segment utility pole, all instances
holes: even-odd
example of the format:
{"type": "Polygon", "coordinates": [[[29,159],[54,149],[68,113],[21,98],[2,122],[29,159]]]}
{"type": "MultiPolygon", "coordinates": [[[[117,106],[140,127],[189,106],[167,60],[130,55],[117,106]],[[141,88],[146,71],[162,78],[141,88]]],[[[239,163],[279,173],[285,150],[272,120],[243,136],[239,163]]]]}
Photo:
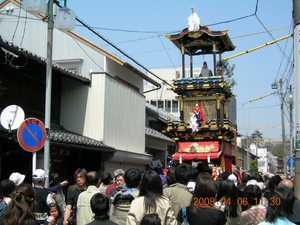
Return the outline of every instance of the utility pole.
{"type": "Polygon", "coordinates": [[[53,15],[53,8],[54,0],[49,0],[48,5],[48,25],[47,46],[47,54],[46,75],[46,83],[45,104],[45,123],[46,135],[46,139],[44,147],[44,170],[48,177],[46,180],[45,187],[49,187],[49,181],[50,159],[50,134],[51,112],[51,100],[52,78],[52,61],[53,39],[53,30],[54,26],[53,15]]]}
{"type": "Polygon", "coordinates": [[[293,96],[294,98],[293,94],[291,85],[290,84],[289,94],[288,98],[289,102],[290,120],[290,147],[289,145],[290,149],[290,166],[289,164],[290,170],[290,178],[293,174],[293,167],[292,163],[293,155],[293,102],[294,104],[293,100],[293,96]]]}
{"type": "Polygon", "coordinates": [[[284,173],[286,177],[287,175],[287,162],[286,164],[287,158],[286,159],[287,154],[286,149],[285,130],[284,113],[284,97],[282,89],[282,87],[283,83],[281,78],[280,80],[280,92],[281,108],[281,113],[282,129],[282,140],[283,144],[284,160],[283,158],[284,166],[284,173]]]}
{"type": "Polygon", "coordinates": [[[295,145],[296,151],[296,155],[295,176],[295,195],[299,200],[300,196],[300,87],[299,89],[300,83],[300,66],[299,62],[300,58],[300,1],[298,0],[293,0],[293,8],[294,30],[294,66],[295,88],[295,122],[295,129],[296,133],[295,135],[296,141],[295,145]]]}

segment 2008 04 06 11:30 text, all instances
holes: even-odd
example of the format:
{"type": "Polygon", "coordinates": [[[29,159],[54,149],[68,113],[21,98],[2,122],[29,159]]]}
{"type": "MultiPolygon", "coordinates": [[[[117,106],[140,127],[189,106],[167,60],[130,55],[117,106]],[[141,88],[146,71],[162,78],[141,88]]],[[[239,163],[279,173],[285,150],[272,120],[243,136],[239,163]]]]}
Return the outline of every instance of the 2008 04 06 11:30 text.
{"type": "MultiPolygon", "coordinates": [[[[215,199],[213,198],[199,198],[195,197],[194,200],[194,206],[201,206],[206,205],[213,206],[215,201],[215,199]]],[[[236,204],[240,206],[246,206],[250,203],[248,203],[248,198],[244,197],[238,197],[237,200],[236,204]]],[[[270,198],[269,201],[269,205],[272,206],[278,206],[282,203],[281,202],[280,198],[270,198]]],[[[235,203],[233,202],[232,202],[230,198],[226,199],[222,199],[220,202],[223,204],[221,205],[230,205],[235,203]]],[[[263,201],[263,199],[254,198],[256,205],[261,204],[263,201]]]]}

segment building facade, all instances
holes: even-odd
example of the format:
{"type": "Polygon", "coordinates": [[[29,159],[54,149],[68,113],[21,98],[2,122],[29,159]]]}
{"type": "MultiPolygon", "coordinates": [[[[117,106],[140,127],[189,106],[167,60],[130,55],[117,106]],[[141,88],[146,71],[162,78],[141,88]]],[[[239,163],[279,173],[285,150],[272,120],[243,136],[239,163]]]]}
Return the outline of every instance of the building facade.
{"type": "MultiPolygon", "coordinates": [[[[145,97],[143,93],[143,83],[146,81],[159,88],[160,84],[124,61],[75,33],[71,31],[60,31],[54,27],[53,34],[53,47],[52,56],[53,62],[52,79],[50,145],[51,163],[50,173],[57,173],[61,176],[72,181],[73,172],[80,167],[84,167],[88,170],[95,170],[112,172],[117,168],[127,169],[133,166],[144,170],[151,164],[153,155],[146,153],[146,146],[155,149],[158,141],[160,145],[159,150],[166,154],[167,146],[173,142],[163,135],[155,135],[145,129],[146,118],[145,107],[145,97]],[[149,140],[154,138],[156,142],[149,140]]],[[[6,88],[5,94],[0,98],[1,111],[6,107],[13,104],[18,105],[25,111],[25,117],[35,117],[44,121],[47,47],[47,25],[44,15],[38,14],[33,15],[23,10],[21,2],[14,0],[6,0],[0,4],[0,42],[1,46],[0,51],[0,77],[2,85],[6,88]]],[[[32,154],[21,149],[16,140],[14,130],[8,137],[7,131],[2,127],[0,144],[1,168],[5,166],[7,170],[1,172],[4,178],[16,170],[30,176],[32,154]],[[18,155],[13,158],[19,162],[15,167],[8,164],[13,154],[18,155]]],[[[44,154],[43,149],[37,152],[37,167],[43,167],[44,154]]]]}

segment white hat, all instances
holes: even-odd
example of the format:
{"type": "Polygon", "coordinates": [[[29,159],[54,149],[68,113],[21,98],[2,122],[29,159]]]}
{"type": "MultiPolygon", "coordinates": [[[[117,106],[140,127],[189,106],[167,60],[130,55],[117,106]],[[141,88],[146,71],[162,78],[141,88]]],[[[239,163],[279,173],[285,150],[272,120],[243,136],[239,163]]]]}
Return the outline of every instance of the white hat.
{"type": "Polygon", "coordinates": [[[227,179],[234,182],[235,186],[237,186],[237,178],[234,174],[230,174],[227,179]]]}
{"type": "Polygon", "coordinates": [[[43,169],[36,169],[34,173],[33,174],[33,178],[47,178],[48,177],[47,174],[46,175],[43,169]]]}
{"type": "Polygon", "coordinates": [[[11,174],[9,178],[9,180],[13,181],[15,184],[17,186],[23,182],[25,178],[25,175],[21,174],[17,172],[15,172],[11,174]]]}
{"type": "Polygon", "coordinates": [[[246,184],[246,186],[251,185],[256,185],[259,183],[254,179],[249,180],[246,184]]]}
{"type": "Polygon", "coordinates": [[[259,186],[262,191],[264,188],[264,183],[262,182],[257,182],[256,180],[252,179],[250,180],[246,183],[246,186],[251,185],[255,185],[259,186]]]}

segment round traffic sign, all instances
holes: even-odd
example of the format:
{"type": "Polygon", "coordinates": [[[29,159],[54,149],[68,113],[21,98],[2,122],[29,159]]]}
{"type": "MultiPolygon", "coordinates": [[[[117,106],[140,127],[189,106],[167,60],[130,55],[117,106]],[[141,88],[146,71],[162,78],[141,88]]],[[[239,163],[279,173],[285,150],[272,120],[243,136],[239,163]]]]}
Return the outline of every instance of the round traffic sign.
{"type": "Polygon", "coordinates": [[[46,138],[46,131],[43,123],[39,120],[35,118],[29,118],[23,121],[18,129],[17,136],[18,141],[21,147],[25,150],[31,152],[35,152],[39,150],[44,146],[46,138]]]}

